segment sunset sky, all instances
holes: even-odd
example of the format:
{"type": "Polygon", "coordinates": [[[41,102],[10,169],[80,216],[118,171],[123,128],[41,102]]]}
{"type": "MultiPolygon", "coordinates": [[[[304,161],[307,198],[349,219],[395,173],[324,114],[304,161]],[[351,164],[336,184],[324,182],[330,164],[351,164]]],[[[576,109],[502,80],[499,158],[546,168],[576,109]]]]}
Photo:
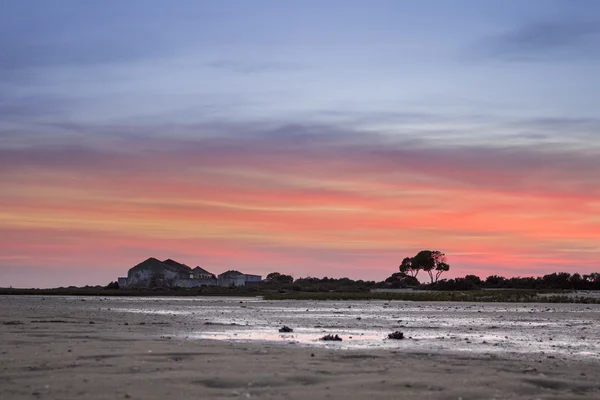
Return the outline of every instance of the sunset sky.
{"type": "Polygon", "coordinates": [[[265,275],[276,270],[297,277],[323,276],[381,280],[397,271],[402,259],[426,248],[446,252],[451,269],[447,276],[480,275],[529,276],[558,271],[600,272],[600,0],[535,1],[267,0],[151,0],[55,1],[4,0],[0,14],[0,286],[35,287],[107,284],[147,257],[170,258],[217,273],[230,269],[265,275]]]}

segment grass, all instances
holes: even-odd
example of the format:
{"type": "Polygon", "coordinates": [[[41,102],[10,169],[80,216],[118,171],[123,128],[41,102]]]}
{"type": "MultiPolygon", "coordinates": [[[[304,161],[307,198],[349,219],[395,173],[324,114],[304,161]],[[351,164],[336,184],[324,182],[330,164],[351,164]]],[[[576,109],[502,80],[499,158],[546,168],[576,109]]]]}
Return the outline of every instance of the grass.
{"type": "Polygon", "coordinates": [[[256,287],[227,288],[219,287],[204,287],[202,288],[169,290],[161,289],[120,289],[84,288],[28,289],[0,289],[0,295],[28,295],[61,296],[142,297],[180,297],[203,296],[234,296],[247,297],[262,296],[267,300],[371,300],[430,301],[445,302],[449,301],[462,302],[496,302],[519,303],[531,302],[538,303],[567,303],[600,304],[600,298],[593,298],[581,296],[570,296],[561,292],[518,289],[500,290],[442,291],[414,292],[314,292],[297,291],[283,292],[256,287]]]}
{"type": "Polygon", "coordinates": [[[8,288],[0,289],[0,295],[27,295],[60,296],[90,296],[113,297],[178,297],[201,296],[257,296],[262,294],[255,288],[233,288],[212,287],[208,288],[180,289],[173,290],[163,289],[115,289],[93,288],[66,288],[44,289],[18,289],[8,288]]]}
{"type": "Polygon", "coordinates": [[[311,292],[301,292],[279,293],[266,294],[264,298],[270,300],[390,300],[413,301],[437,301],[444,302],[448,301],[467,302],[498,302],[519,303],[526,302],[549,303],[573,303],[600,304],[600,299],[591,298],[580,296],[555,295],[545,296],[537,296],[541,293],[549,293],[532,290],[507,290],[497,291],[475,290],[473,291],[441,291],[421,292],[409,293],[411,292],[393,293],[388,292],[366,293],[311,292]]]}
{"type": "Polygon", "coordinates": [[[538,295],[529,291],[514,291],[500,293],[483,291],[432,291],[430,292],[417,292],[413,293],[407,292],[398,293],[388,292],[350,292],[346,293],[340,292],[303,292],[277,293],[265,295],[265,299],[274,300],[282,300],[286,299],[301,300],[394,300],[417,301],[492,301],[523,302],[532,301],[538,295]]]}

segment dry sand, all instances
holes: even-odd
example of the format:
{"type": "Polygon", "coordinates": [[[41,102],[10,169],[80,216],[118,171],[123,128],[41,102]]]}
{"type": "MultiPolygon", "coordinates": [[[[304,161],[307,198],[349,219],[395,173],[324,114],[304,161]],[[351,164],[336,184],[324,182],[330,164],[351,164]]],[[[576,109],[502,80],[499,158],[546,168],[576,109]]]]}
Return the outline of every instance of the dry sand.
{"type": "Polygon", "coordinates": [[[0,297],[0,400],[34,399],[197,399],[212,398],[337,399],[369,398],[420,399],[600,399],[600,362],[595,358],[553,358],[512,354],[416,353],[405,349],[345,350],[259,342],[247,343],[187,339],[183,336],[166,336],[166,332],[187,331],[191,322],[187,316],[175,314],[150,317],[142,313],[117,314],[105,307],[111,300],[94,299],[15,297],[0,297]]]}

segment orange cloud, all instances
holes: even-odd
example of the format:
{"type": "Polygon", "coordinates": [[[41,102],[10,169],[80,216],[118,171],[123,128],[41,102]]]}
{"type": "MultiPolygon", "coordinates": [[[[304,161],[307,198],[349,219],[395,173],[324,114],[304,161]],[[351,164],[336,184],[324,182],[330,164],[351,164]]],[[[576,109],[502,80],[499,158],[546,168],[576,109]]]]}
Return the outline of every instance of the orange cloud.
{"type": "Polygon", "coordinates": [[[232,141],[217,145],[195,143],[130,152],[115,149],[104,153],[84,149],[27,149],[4,151],[2,180],[2,195],[0,199],[0,230],[6,238],[0,245],[0,262],[13,268],[105,268],[107,281],[147,256],[180,257],[188,264],[201,263],[215,270],[234,268],[266,274],[275,269],[288,272],[380,280],[395,272],[400,259],[423,248],[441,249],[449,255],[453,273],[523,275],[562,270],[591,272],[600,256],[600,204],[597,200],[600,178],[583,168],[600,167],[600,162],[586,156],[567,165],[545,165],[544,159],[563,160],[568,157],[559,153],[540,154],[536,151],[511,153],[481,149],[488,157],[476,156],[477,149],[432,149],[338,144],[295,148],[285,141],[247,148],[232,141]]]}

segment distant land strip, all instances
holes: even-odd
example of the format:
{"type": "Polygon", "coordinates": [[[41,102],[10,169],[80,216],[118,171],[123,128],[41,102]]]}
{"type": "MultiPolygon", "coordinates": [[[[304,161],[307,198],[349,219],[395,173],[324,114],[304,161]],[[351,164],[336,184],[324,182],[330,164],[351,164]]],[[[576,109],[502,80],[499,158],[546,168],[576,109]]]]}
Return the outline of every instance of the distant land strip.
{"type": "Polygon", "coordinates": [[[131,297],[162,297],[225,296],[248,297],[261,297],[267,300],[359,300],[412,301],[419,302],[424,301],[487,302],[528,303],[563,303],[600,304],[600,297],[594,296],[596,292],[561,290],[539,290],[515,289],[452,291],[428,291],[405,289],[394,291],[354,292],[312,292],[273,290],[266,290],[253,287],[177,289],[125,289],[107,289],[95,287],[83,288],[29,289],[0,288],[0,295],[8,296],[15,295],[54,296],[131,297]]]}

